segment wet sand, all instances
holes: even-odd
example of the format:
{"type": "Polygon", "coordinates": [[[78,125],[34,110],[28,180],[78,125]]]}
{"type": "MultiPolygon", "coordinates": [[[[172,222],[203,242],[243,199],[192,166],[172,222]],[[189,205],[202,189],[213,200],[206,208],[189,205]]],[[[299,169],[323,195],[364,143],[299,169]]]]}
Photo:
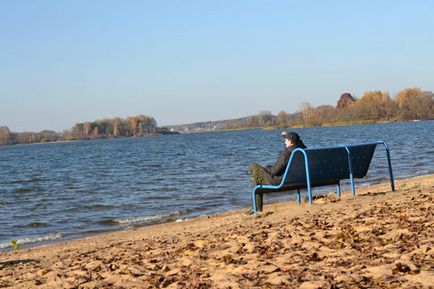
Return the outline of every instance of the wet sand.
{"type": "Polygon", "coordinates": [[[336,193],[315,199],[313,206],[304,203],[300,206],[294,201],[283,203],[267,204],[266,196],[264,212],[256,216],[243,216],[240,211],[153,226],[0,254],[0,287],[25,288],[374,288],[428,288],[434,285],[434,175],[396,181],[396,192],[391,192],[388,184],[362,188],[357,188],[358,196],[353,198],[349,192],[344,192],[342,200],[337,202],[336,193]]]}

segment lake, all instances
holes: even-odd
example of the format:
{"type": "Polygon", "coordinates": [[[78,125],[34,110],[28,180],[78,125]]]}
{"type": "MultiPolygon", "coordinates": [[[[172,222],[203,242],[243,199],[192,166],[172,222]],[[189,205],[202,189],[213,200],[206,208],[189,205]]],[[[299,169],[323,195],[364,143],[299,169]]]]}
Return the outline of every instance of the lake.
{"type": "MultiPolygon", "coordinates": [[[[249,130],[229,132],[216,132],[160,136],[144,138],[128,138],[29,145],[4,146],[0,148],[0,249],[9,250],[13,238],[26,247],[59,240],[74,239],[127,228],[190,218],[249,207],[251,189],[247,168],[253,161],[263,165],[276,162],[279,151],[283,149],[283,142],[279,130],[249,130]]],[[[396,179],[434,173],[434,121],[395,123],[356,126],[295,129],[308,147],[315,147],[372,142],[384,139],[390,146],[393,170],[396,179]]],[[[367,179],[357,180],[355,187],[389,181],[385,150],[378,145],[367,179]]],[[[277,194],[265,197],[265,203],[290,199],[288,194],[277,194]]],[[[336,187],[314,188],[314,194],[333,191],[336,187]]],[[[343,189],[349,189],[347,181],[343,189]]]]}

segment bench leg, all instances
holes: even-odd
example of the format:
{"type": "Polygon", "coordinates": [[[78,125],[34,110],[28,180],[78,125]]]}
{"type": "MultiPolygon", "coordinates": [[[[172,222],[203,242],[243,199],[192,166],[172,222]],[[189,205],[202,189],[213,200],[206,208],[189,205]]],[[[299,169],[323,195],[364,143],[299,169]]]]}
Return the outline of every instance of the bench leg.
{"type": "Polygon", "coordinates": [[[308,192],[309,202],[311,206],[313,202],[312,191],[310,186],[310,182],[308,185],[308,192]]]}
{"type": "Polygon", "coordinates": [[[384,143],[386,150],[388,164],[390,180],[391,184],[391,187],[392,191],[395,191],[394,179],[393,175],[391,162],[389,148],[387,144],[385,143],[384,143]]]}
{"type": "Polygon", "coordinates": [[[354,179],[351,173],[350,179],[352,192],[353,197],[354,196],[356,196],[355,188],[354,179]]]}
{"type": "Polygon", "coordinates": [[[348,158],[349,170],[349,174],[351,185],[352,195],[354,196],[356,195],[355,190],[354,180],[353,173],[352,163],[351,156],[351,152],[348,147],[344,146],[347,152],[348,158]]]}
{"type": "Polygon", "coordinates": [[[305,160],[306,176],[307,184],[308,196],[310,205],[312,205],[313,200],[311,186],[310,177],[309,168],[309,164],[307,156],[305,156],[305,160]]]}
{"type": "Polygon", "coordinates": [[[254,214],[258,213],[257,212],[256,196],[256,188],[254,188],[252,192],[252,209],[254,214]]]}
{"type": "Polygon", "coordinates": [[[338,200],[342,199],[341,198],[341,189],[340,182],[338,182],[337,187],[337,192],[338,200]]]}
{"type": "Polygon", "coordinates": [[[300,206],[301,201],[301,197],[300,190],[299,188],[297,191],[297,201],[300,206]]]}

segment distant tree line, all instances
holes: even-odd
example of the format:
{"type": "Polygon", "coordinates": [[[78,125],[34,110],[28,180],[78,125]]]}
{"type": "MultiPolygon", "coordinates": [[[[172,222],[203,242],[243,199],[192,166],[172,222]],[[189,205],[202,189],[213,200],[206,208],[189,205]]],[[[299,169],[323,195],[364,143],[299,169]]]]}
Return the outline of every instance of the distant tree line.
{"type": "Polygon", "coordinates": [[[117,118],[98,120],[91,122],[78,123],[72,128],[59,133],[52,131],[46,130],[39,132],[27,132],[15,133],[10,131],[8,127],[4,126],[0,126],[0,145],[15,144],[22,144],[48,142],[68,140],[98,139],[103,138],[120,137],[141,136],[170,133],[167,129],[157,127],[157,122],[153,117],[142,115],[132,117],[128,117],[125,119],[117,118]]]}
{"type": "MultiPolygon", "coordinates": [[[[392,99],[387,92],[371,91],[364,93],[361,98],[355,98],[349,93],[345,93],[340,96],[336,106],[322,105],[316,107],[307,102],[303,103],[297,113],[288,113],[282,111],[275,115],[268,111],[263,111],[256,115],[230,120],[214,122],[208,122],[193,124],[193,128],[197,127],[209,130],[224,129],[238,129],[272,127],[317,126],[339,124],[371,123],[387,121],[401,121],[434,119],[434,94],[430,91],[423,91],[418,88],[408,88],[400,92],[392,99]]],[[[140,136],[172,133],[166,128],[159,128],[154,118],[149,116],[140,115],[135,117],[104,119],[91,122],[78,123],[72,128],[61,133],[45,130],[37,133],[31,132],[13,133],[5,126],[0,126],[0,145],[11,144],[19,144],[60,141],[65,140],[74,140],[140,136]]]]}
{"type": "Polygon", "coordinates": [[[335,107],[328,105],[322,105],[315,107],[307,102],[303,103],[298,112],[290,114],[282,111],[275,115],[267,111],[261,112],[256,115],[238,119],[226,121],[223,126],[224,129],[235,129],[265,127],[288,127],[301,126],[305,127],[338,124],[367,123],[371,123],[387,121],[398,121],[419,120],[434,119],[434,94],[429,91],[423,91],[418,88],[409,88],[400,92],[392,99],[387,92],[375,91],[371,91],[364,93],[360,99],[353,97],[350,93],[345,93],[341,95],[335,107]]]}
{"type": "Polygon", "coordinates": [[[62,135],[53,131],[48,130],[44,130],[40,132],[29,132],[15,133],[10,131],[8,127],[4,126],[0,126],[0,145],[17,144],[39,143],[42,142],[50,142],[62,140],[62,135]]]}
{"type": "Polygon", "coordinates": [[[128,117],[124,119],[118,117],[111,119],[98,120],[93,122],[78,123],[69,131],[65,135],[67,139],[89,139],[96,138],[119,137],[142,136],[159,133],[156,120],[152,117],[141,115],[133,117],[128,117]]]}

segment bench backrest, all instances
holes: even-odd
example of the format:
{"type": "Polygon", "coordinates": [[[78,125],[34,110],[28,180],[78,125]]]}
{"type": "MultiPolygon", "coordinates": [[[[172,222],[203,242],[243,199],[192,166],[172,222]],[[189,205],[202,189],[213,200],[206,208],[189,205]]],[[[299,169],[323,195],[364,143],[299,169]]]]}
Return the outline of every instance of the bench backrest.
{"type": "Polygon", "coordinates": [[[346,147],[350,150],[353,172],[353,178],[362,178],[366,176],[368,170],[377,144],[375,142],[374,144],[353,145],[349,145],[346,147]]]}
{"type": "MultiPolygon", "coordinates": [[[[348,153],[346,147],[336,147],[312,149],[304,149],[308,159],[310,179],[314,186],[315,183],[331,182],[350,178],[349,164],[348,159],[348,153]]],[[[350,152],[353,171],[353,177],[360,178],[366,176],[368,170],[375,150],[376,144],[369,144],[365,145],[360,145],[346,146],[350,152]]],[[[305,157],[302,152],[298,151],[293,153],[286,169],[286,176],[283,184],[306,183],[306,178],[305,157]]]]}

